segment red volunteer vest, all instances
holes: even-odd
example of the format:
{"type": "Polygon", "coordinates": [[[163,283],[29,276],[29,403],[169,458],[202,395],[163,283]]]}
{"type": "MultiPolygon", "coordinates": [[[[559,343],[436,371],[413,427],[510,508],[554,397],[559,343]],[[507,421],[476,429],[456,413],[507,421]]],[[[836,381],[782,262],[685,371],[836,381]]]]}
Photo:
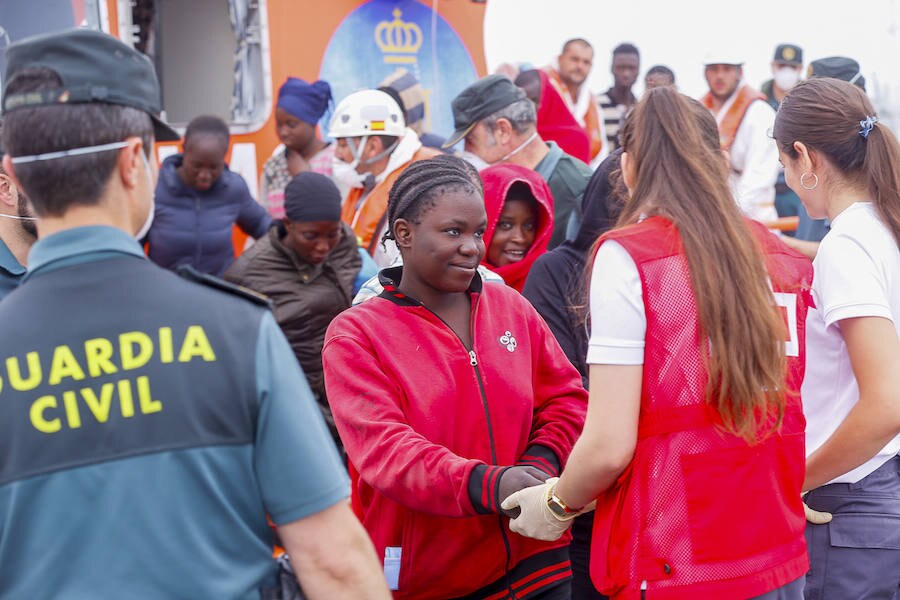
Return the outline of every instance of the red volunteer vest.
{"type": "Polygon", "coordinates": [[[805,317],[811,298],[812,265],[806,258],[793,251],[758,223],[747,221],[765,255],[777,302],[785,312],[788,365],[786,388],[791,392],[781,430],[753,446],[720,428],[721,418],[704,400],[706,376],[700,351],[699,320],[687,266],[676,227],[667,219],[655,217],[604,236],[621,244],[635,261],[642,283],[647,324],[638,440],[633,461],[616,485],[598,499],[591,555],[591,577],[601,591],[616,598],[640,598],[643,585],[648,598],[745,598],[757,596],[801,577],[809,569],[804,536],[805,520],[800,495],[805,469],[805,425],[799,394],[804,371],[805,317]]]}

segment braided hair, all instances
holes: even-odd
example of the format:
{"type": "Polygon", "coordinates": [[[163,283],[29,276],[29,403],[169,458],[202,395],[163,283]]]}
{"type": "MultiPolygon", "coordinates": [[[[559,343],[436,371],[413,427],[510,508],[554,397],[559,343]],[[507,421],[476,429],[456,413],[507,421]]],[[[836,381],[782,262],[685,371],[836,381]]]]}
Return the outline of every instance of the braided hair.
{"type": "Polygon", "coordinates": [[[443,154],[429,159],[415,162],[405,169],[390,189],[387,209],[388,225],[381,242],[395,239],[393,231],[395,223],[400,217],[416,224],[423,212],[433,207],[437,199],[445,193],[452,192],[468,192],[483,197],[483,186],[477,170],[469,163],[455,156],[443,154]]]}

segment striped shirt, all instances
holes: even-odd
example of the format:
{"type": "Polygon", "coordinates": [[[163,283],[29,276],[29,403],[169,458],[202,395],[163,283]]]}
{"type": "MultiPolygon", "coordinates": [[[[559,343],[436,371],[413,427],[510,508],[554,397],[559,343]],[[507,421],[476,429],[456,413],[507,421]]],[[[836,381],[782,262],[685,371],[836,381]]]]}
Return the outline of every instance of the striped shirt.
{"type": "Polygon", "coordinates": [[[630,97],[628,104],[618,104],[612,100],[611,93],[614,88],[611,88],[604,93],[597,96],[598,107],[603,119],[609,145],[609,151],[611,152],[620,146],[619,132],[629,108],[635,104],[637,100],[633,94],[629,92],[630,97]]]}

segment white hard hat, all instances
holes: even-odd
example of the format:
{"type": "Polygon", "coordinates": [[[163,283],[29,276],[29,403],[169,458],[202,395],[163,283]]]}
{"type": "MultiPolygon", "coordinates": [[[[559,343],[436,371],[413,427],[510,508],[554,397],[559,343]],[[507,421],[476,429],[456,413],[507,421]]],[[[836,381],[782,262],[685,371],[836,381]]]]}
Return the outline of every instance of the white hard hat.
{"type": "Polygon", "coordinates": [[[706,66],[719,64],[726,65],[741,66],[745,63],[744,59],[739,57],[732,51],[718,49],[707,52],[703,61],[703,65],[706,66]]]}
{"type": "Polygon", "coordinates": [[[336,138],[360,137],[374,135],[382,135],[399,137],[403,136],[406,128],[403,114],[398,104],[391,96],[384,92],[370,89],[355,92],[344,98],[336,107],[329,126],[328,137],[336,138]]]}

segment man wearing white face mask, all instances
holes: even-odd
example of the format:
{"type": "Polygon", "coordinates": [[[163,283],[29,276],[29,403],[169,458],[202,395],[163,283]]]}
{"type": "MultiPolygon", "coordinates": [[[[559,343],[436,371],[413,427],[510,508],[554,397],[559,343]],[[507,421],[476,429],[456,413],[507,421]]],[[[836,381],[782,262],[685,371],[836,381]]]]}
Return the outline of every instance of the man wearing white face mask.
{"type": "Polygon", "coordinates": [[[439,155],[440,151],[423,146],[416,132],[406,126],[402,110],[391,96],[379,90],[361,90],[346,97],[336,107],[329,128],[328,136],[336,139],[332,178],[339,184],[351,189],[343,201],[341,217],[353,230],[361,247],[367,250],[379,267],[389,266],[399,253],[393,243],[388,246],[379,243],[387,221],[388,192],[395,181],[410,163],[439,155]]]}
{"type": "Polygon", "coordinates": [[[533,169],[545,179],[553,195],[554,207],[554,228],[549,245],[550,249],[577,235],[581,221],[581,200],[592,174],[590,167],[566,153],[554,142],[545,142],[538,134],[535,104],[513,82],[501,75],[490,75],[475,82],[461,92],[452,102],[455,131],[444,145],[445,149],[465,140],[463,157],[480,170],[490,165],[507,162],[533,169]]]}
{"type": "Polygon", "coordinates": [[[785,95],[800,81],[803,63],[803,51],[799,46],[792,44],[780,44],[776,48],[771,65],[773,77],[762,84],[760,91],[766,96],[765,101],[777,111],[785,95]]]}
{"type": "MultiPolygon", "coordinates": [[[[763,83],[760,90],[765,96],[765,100],[773,109],[777,111],[785,95],[800,81],[803,63],[803,52],[799,46],[792,44],[781,44],[776,47],[771,67],[773,78],[763,83]]],[[[799,198],[786,184],[783,169],[779,168],[779,172],[775,187],[775,207],[779,217],[797,216],[802,209],[799,198]]],[[[786,235],[793,235],[792,231],[786,235]]]]}

